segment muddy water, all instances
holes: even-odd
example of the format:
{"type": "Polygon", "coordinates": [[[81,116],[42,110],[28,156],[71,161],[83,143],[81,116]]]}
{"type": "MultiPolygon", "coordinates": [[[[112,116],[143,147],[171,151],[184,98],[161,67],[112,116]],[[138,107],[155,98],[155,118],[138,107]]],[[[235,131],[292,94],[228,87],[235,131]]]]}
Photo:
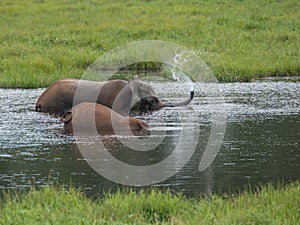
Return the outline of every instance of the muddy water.
{"type": "MultiPolygon", "coordinates": [[[[150,115],[144,115],[140,117],[149,122],[156,133],[158,139],[146,139],[149,146],[156,143],[157,147],[150,151],[136,151],[117,141],[111,141],[114,137],[105,137],[106,142],[105,147],[115,157],[127,164],[138,166],[155,165],[171,156],[181,141],[184,146],[190,146],[191,140],[188,136],[194,136],[194,130],[195,126],[199,128],[196,139],[192,140],[196,146],[193,152],[184,154],[180,153],[162,167],[151,172],[141,170],[136,179],[143,179],[152,175],[154,181],[151,185],[162,189],[169,188],[175,191],[180,191],[189,196],[196,196],[223,191],[234,191],[249,185],[256,185],[268,182],[288,182],[299,180],[300,162],[300,83],[286,82],[258,82],[250,83],[218,84],[217,88],[222,91],[223,96],[212,97],[206,93],[216,88],[201,84],[197,85],[196,97],[188,107],[161,110],[150,115]],[[215,122],[211,120],[215,104],[225,115],[224,138],[213,161],[205,171],[199,171],[199,163],[208,144],[215,122]],[[155,181],[159,174],[167,174],[171,174],[168,179],[155,181]],[[174,165],[184,162],[184,168],[178,167],[178,172],[174,171],[174,165]],[[163,138],[158,138],[161,131],[163,138]],[[191,133],[183,133],[186,129],[191,133]],[[184,156],[190,153],[190,157],[184,156]]],[[[26,90],[14,89],[0,89],[0,189],[25,189],[33,185],[41,186],[55,183],[59,183],[67,186],[71,182],[76,186],[80,186],[88,193],[97,193],[106,190],[114,190],[122,186],[95,171],[82,155],[75,138],[61,135],[62,124],[59,119],[48,115],[34,112],[34,104],[38,97],[45,89],[26,90]]],[[[169,84],[154,84],[159,95],[171,101],[179,101],[187,97],[183,91],[169,84]],[[170,94],[170,90],[177,93],[170,94]]],[[[109,176],[129,177],[128,173],[122,175],[118,169],[105,167],[111,172],[109,176]]],[[[130,143],[132,137],[121,137],[130,143]]],[[[190,150],[181,147],[184,152],[190,150]]]]}

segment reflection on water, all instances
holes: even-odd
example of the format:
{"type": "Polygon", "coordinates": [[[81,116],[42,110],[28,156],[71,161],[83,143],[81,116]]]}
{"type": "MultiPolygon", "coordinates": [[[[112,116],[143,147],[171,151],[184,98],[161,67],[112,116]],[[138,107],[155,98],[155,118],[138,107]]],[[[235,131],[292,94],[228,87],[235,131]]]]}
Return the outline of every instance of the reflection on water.
{"type": "MultiPolygon", "coordinates": [[[[200,128],[197,148],[188,163],[177,173],[165,181],[151,185],[162,189],[167,188],[177,191],[181,191],[190,196],[198,196],[203,193],[207,194],[218,191],[233,191],[249,184],[255,185],[267,182],[287,182],[299,180],[300,162],[300,83],[284,82],[263,82],[259,83],[247,83],[221,84],[217,86],[223,90],[225,103],[224,108],[227,114],[227,120],[225,137],[220,150],[211,166],[203,172],[199,172],[198,167],[209,137],[211,129],[211,108],[213,104],[220,104],[220,98],[207,97],[207,91],[214,89],[205,84],[198,84],[195,98],[189,106],[175,109],[166,109],[141,117],[149,122],[155,131],[164,131],[165,137],[162,144],[154,150],[141,152],[130,149],[120,142],[109,140],[105,145],[111,154],[119,160],[134,165],[151,165],[159,162],[169,157],[177,146],[182,127],[181,115],[192,116],[200,128]]],[[[93,193],[117,189],[120,185],[106,179],[93,170],[82,157],[77,147],[75,138],[61,135],[62,125],[58,119],[45,114],[33,112],[35,101],[44,89],[27,90],[13,89],[0,89],[0,189],[23,189],[34,184],[40,186],[57,182],[67,185],[71,182],[76,186],[80,186],[88,192],[93,193]]],[[[159,95],[171,101],[179,101],[186,98],[179,89],[177,94],[170,95],[169,90],[175,91],[174,85],[164,84],[155,84],[159,95]]],[[[161,173],[166,172],[173,165],[167,165],[161,173]]],[[[130,137],[123,137],[128,141],[130,137]]]]}

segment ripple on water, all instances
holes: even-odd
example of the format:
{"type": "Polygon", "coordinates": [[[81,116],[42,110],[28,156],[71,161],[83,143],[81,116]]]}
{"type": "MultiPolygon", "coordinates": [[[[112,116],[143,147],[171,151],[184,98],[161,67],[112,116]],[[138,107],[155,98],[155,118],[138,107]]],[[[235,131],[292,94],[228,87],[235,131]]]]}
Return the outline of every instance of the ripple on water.
{"type": "MultiPolygon", "coordinates": [[[[199,140],[199,151],[194,154],[200,156],[209,134],[213,109],[219,109],[226,113],[226,134],[224,142],[213,167],[204,173],[199,174],[197,170],[200,158],[194,159],[181,171],[168,180],[155,185],[161,187],[171,187],[189,192],[196,192],[207,182],[209,187],[218,184],[247,184],[249,179],[263,180],[267,177],[275,178],[282,177],[294,178],[299,165],[299,148],[300,83],[284,82],[260,82],[258,83],[242,83],[206,84],[198,83],[194,99],[189,106],[173,109],[166,109],[141,117],[153,126],[153,131],[158,132],[166,131],[168,140],[175,140],[182,127],[180,119],[188,116],[198,122],[201,128],[199,140]],[[187,115],[186,111],[188,107],[193,114],[187,115]],[[216,87],[222,96],[215,95],[216,87]],[[157,120],[158,116],[162,120],[157,120]]],[[[81,184],[98,189],[109,182],[102,179],[90,169],[74,149],[74,138],[61,135],[62,124],[58,119],[45,114],[34,112],[34,105],[39,96],[45,89],[24,90],[20,89],[0,89],[0,188],[21,188],[29,186],[34,182],[43,185],[48,182],[52,183],[58,180],[68,183],[70,178],[81,184]]],[[[158,91],[158,95],[170,102],[177,102],[186,99],[189,95],[186,88],[178,88],[167,83],[154,85],[158,91]]],[[[156,162],[155,154],[149,154],[149,162],[156,162]]],[[[187,129],[194,124],[185,123],[187,129]]],[[[135,161],[141,161],[138,157],[135,161]]]]}

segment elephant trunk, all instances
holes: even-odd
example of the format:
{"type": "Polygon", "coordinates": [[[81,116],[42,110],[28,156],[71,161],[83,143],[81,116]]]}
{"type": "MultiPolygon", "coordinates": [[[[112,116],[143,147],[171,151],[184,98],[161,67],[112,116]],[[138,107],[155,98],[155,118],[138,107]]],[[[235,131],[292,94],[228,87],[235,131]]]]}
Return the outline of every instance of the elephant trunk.
{"type": "Polygon", "coordinates": [[[190,94],[189,98],[186,100],[182,102],[174,103],[165,103],[161,106],[164,107],[174,107],[188,105],[192,100],[194,96],[194,91],[191,91],[190,94]]]}
{"type": "Polygon", "coordinates": [[[38,112],[42,111],[41,110],[41,104],[39,104],[37,103],[35,107],[35,111],[38,112]]]}

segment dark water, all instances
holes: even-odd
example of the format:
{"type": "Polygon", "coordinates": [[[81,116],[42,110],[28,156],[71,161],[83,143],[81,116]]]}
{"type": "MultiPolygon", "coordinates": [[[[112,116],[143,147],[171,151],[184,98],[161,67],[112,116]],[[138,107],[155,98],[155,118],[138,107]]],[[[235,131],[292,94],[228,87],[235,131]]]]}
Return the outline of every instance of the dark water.
{"type": "MultiPolygon", "coordinates": [[[[234,191],[249,185],[255,186],[269,182],[275,183],[280,182],[288,183],[299,179],[300,165],[300,83],[284,82],[258,82],[250,83],[218,84],[218,88],[223,91],[224,98],[206,96],[207,91],[214,89],[202,84],[198,84],[196,96],[190,106],[174,109],[166,109],[141,117],[151,124],[154,130],[164,132],[164,137],[161,145],[151,151],[139,152],[127,148],[117,141],[112,141],[112,137],[105,137],[107,147],[112,155],[127,163],[138,166],[156,164],[170,156],[180,141],[186,142],[184,146],[190,144],[190,140],[187,136],[179,140],[183,128],[193,132],[193,125],[199,126],[200,131],[196,141],[197,148],[183,168],[166,180],[151,185],[163,189],[169,188],[174,191],[179,191],[189,196],[197,196],[210,193],[234,191]],[[211,134],[213,122],[210,115],[214,113],[212,109],[214,105],[221,106],[222,114],[226,113],[226,123],[225,136],[220,149],[211,165],[204,171],[199,172],[199,165],[211,134]]],[[[44,89],[29,90],[11,89],[0,89],[0,189],[18,189],[22,190],[33,185],[40,186],[57,183],[67,185],[71,182],[75,186],[80,186],[88,193],[93,194],[109,190],[114,190],[123,186],[105,178],[91,168],[81,154],[76,144],[75,138],[66,136],[60,134],[63,125],[58,119],[45,114],[33,112],[35,102],[44,89]]],[[[186,97],[181,95],[182,91],[169,84],[156,85],[159,95],[173,101],[181,100],[186,97]],[[170,90],[177,90],[177,94],[169,95],[170,90]]],[[[166,173],[185,157],[183,153],[159,170],[142,174],[143,177],[166,173]]],[[[130,137],[123,137],[130,143],[130,137]]]]}

